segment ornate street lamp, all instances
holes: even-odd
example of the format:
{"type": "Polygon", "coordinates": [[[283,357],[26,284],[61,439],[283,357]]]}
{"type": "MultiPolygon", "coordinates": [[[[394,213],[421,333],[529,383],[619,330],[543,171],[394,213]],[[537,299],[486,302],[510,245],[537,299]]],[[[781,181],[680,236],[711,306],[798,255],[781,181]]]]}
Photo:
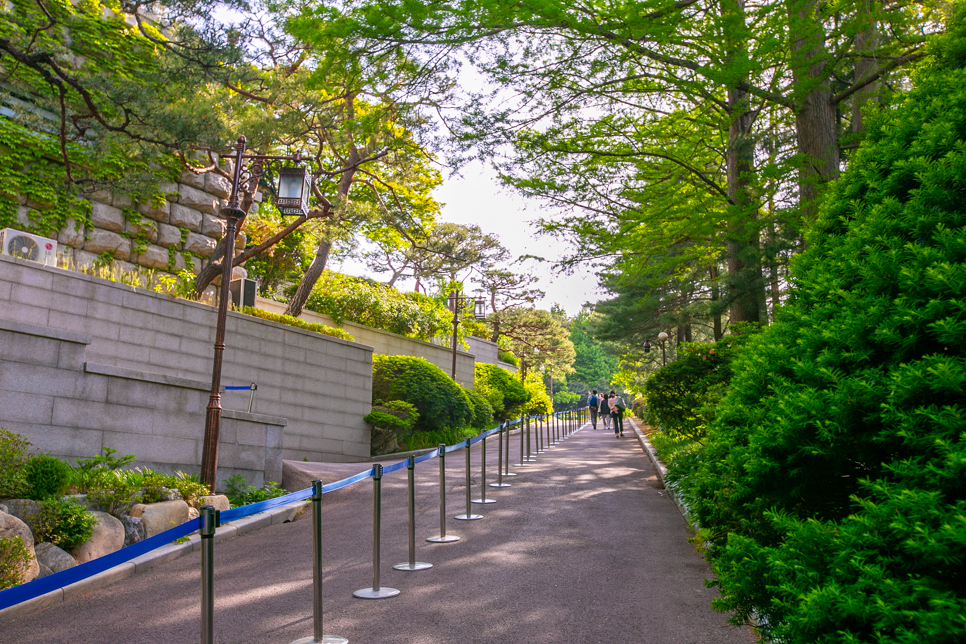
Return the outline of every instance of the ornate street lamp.
{"type": "MultiPolygon", "coordinates": [[[[222,260],[222,274],[218,307],[210,397],[207,409],[200,480],[214,491],[216,479],[217,460],[221,415],[222,409],[220,399],[222,365],[225,346],[225,330],[236,235],[238,221],[247,214],[239,206],[238,196],[243,167],[247,161],[253,185],[257,185],[262,175],[266,161],[292,161],[299,164],[300,156],[275,156],[255,154],[245,155],[247,139],[240,135],[234,150],[234,169],[231,193],[228,202],[220,211],[226,220],[225,251],[222,260]]],[[[303,167],[281,168],[279,180],[277,205],[283,214],[307,215],[311,180],[303,167]]]]}
{"type": "Polygon", "coordinates": [[[452,290],[447,299],[448,308],[453,311],[452,360],[452,366],[451,377],[456,381],[457,339],[457,332],[459,321],[459,313],[464,302],[474,300],[474,319],[481,320],[485,319],[485,300],[481,297],[473,298],[469,296],[461,296],[459,290],[452,290]]]}
{"type": "Polygon", "coordinates": [[[658,336],[658,340],[660,341],[662,349],[662,366],[666,366],[666,360],[665,343],[668,338],[669,337],[667,333],[662,331],[658,336]]]}

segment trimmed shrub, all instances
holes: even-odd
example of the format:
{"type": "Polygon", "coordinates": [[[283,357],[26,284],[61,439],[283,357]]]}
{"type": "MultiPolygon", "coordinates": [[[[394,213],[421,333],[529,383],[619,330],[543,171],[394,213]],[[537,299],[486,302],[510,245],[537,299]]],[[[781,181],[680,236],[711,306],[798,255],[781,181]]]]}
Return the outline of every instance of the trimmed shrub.
{"type": "Polygon", "coordinates": [[[28,451],[30,444],[25,437],[5,429],[0,429],[0,499],[11,498],[18,498],[27,491],[26,470],[26,465],[30,457],[28,451]]]}
{"type": "Polygon", "coordinates": [[[93,534],[93,529],[97,522],[97,518],[90,512],[76,499],[68,499],[52,496],[44,500],[35,524],[31,526],[37,540],[49,542],[67,551],[75,549],[90,539],[93,534]]]}
{"type": "Polygon", "coordinates": [[[473,417],[469,402],[461,387],[457,384],[439,368],[424,359],[405,356],[395,356],[373,355],[373,405],[383,404],[383,401],[404,401],[414,406],[420,412],[414,428],[419,431],[432,431],[450,427],[456,428],[468,425],[473,417]]]}
{"type": "Polygon", "coordinates": [[[224,493],[233,507],[239,507],[283,496],[288,492],[284,489],[279,487],[275,481],[268,481],[261,487],[248,485],[243,476],[237,474],[228,478],[226,482],[226,488],[224,493]]]}
{"type": "Polygon", "coordinates": [[[763,637],[785,643],[929,643],[966,641],[966,300],[966,29],[960,7],[947,35],[940,38],[901,107],[879,113],[871,119],[866,139],[842,177],[831,187],[818,221],[808,235],[808,250],[793,264],[794,289],[777,322],[752,340],[736,361],[734,378],[711,426],[700,463],[686,480],[686,499],[701,524],[722,596],[715,605],[733,613],[733,622],[755,620],[763,637]]]}
{"type": "Polygon", "coordinates": [[[26,571],[32,558],[29,550],[21,537],[17,536],[0,540],[0,590],[21,584],[24,580],[26,571]]]}
{"type": "Polygon", "coordinates": [[[322,324],[309,322],[292,316],[274,313],[253,307],[242,307],[241,313],[248,315],[329,336],[335,337],[349,341],[355,340],[351,334],[343,329],[330,327],[322,324]]]}
{"type": "Polygon", "coordinates": [[[26,479],[28,486],[28,497],[35,500],[41,500],[53,495],[61,494],[67,488],[71,475],[70,466],[55,457],[44,454],[40,454],[31,457],[26,463],[26,479]]]}
{"type": "Polygon", "coordinates": [[[529,399],[529,394],[521,382],[505,369],[493,364],[475,363],[475,391],[479,392],[489,403],[493,410],[495,419],[500,422],[507,420],[515,416],[520,406],[529,399]]]}
{"type": "Polygon", "coordinates": [[[471,406],[472,412],[472,417],[471,426],[478,429],[486,428],[493,423],[494,415],[492,407],[484,395],[474,390],[465,389],[463,390],[467,397],[471,406]]]}

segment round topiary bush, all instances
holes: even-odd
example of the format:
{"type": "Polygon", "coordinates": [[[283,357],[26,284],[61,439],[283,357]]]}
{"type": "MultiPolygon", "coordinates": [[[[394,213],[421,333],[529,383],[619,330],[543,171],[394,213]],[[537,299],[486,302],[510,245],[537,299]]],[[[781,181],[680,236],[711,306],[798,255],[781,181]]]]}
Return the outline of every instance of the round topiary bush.
{"type": "Polygon", "coordinates": [[[830,188],[821,216],[808,235],[808,250],[794,263],[792,296],[774,324],[752,340],[734,364],[735,375],[708,431],[708,444],[686,484],[686,498],[702,527],[722,595],[718,607],[732,612],[735,623],[753,619],[766,639],[790,644],[966,642],[966,275],[966,28],[962,9],[917,75],[903,106],[873,116],[866,139],[840,180],[830,188]]]}
{"type": "Polygon", "coordinates": [[[67,464],[52,456],[44,454],[39,454],[31,457],[27,462],[25,476],[28,487],[29,498],[36,500],[42,500],[50,496],[61,494],[67,487],[70,477],[70,468],[67,464]]]}
{"type": "Polygon", "coordinates": [[[493,409],[495,419],[501,422],[510,418],[518,409],[521,405],[529,400],[530,395],[521,382],[505,369],[494,364],[476,363],[475,368],[475,390],[485,397],[493,409]]]}
{"type": "Polygon", "coordinates": [[[493,408],[483,394],[475,390],[463,389],[470,403],[472,409],[473,415],[471,423],[472,427],[480,429],[488,427],[493,421],[494,417],[493,408]]]}
{"type": "Polygon", "coordinates": [[[473,417],[469,402],[461,387],[439,368],[424,359],[406,356],[395,356],[373,355],[373,404],[377,405],[385,401],[401,400],[412,404],[420,413],[414,429],[425,431],[434,431],[446,428],[456,428],[468,425],[473,417]]]}

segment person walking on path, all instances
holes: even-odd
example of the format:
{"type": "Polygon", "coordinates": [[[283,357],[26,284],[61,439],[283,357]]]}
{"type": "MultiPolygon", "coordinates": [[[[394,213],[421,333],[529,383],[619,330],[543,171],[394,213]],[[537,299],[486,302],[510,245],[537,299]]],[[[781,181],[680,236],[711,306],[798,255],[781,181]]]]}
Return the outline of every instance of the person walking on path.
{"type": "Polygon", "coordinates": [[[596,430],[597,421],[598,417],[600,400],[597,394],[597,390],[593,390],[592,394],[589,396],[587,401],[590,412],[590,417],[593,429],[596,430]]]}
{"type": "Polygon", "coordinates": [[[623,414],[626,407],[623,399],[612,390],[610,393],[608,401],[610,414],[613,420],[613,424],[616,437],[623,437],[623,414]]]}
{"type": "Polygon", "coordinates": [[[607,430],[611,427],[611,415],[609,405],[609,395],[601,393],[599,408],[598,411],[603,420],[604,429],[607,430]]]}

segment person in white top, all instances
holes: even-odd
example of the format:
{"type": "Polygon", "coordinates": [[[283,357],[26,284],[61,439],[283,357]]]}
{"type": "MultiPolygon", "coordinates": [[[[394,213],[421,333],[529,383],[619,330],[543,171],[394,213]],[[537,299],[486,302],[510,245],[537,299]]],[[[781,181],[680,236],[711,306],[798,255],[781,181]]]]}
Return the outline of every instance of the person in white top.
{"type": "Polygon", "coordinates": [[[622,398],[613,391],[609,395],[608,402],[610,413],[612,419],[616,437],[622,437],[624,428],[623,425],[623,413],[626,407],[622,398]]]}

